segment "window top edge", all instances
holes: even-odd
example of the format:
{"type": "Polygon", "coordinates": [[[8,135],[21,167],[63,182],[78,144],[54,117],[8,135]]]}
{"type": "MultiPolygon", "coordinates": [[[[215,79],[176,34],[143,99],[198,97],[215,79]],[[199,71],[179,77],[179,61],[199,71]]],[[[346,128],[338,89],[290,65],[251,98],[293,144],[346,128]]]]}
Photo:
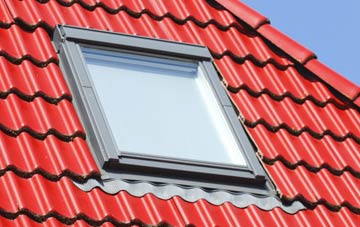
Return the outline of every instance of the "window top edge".
{"type": "Polygon", "coordinates": [[[172,41],[170,40],[134,35],[113,32],[101,30],[78,27],[66,25],[57,25],[53,35],[53,40],[58,47],[61,42],[68,41],[74,41],[78,43],[91,44],[138,51],[145,51],[154,53],[193,59],[200,61],[204,60],[209,62],[212,58],[211,54],[206,46],[188,43],[172,41]]]}

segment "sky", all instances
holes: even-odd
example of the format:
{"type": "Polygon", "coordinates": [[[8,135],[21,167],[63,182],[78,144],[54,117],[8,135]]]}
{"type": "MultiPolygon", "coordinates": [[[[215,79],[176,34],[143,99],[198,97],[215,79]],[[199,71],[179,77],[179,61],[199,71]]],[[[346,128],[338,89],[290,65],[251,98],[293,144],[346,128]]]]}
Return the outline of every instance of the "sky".
{"type": "Polygon", "coordinates": [[[272,25],[316,54],[319,60],[334,70],[360,86],[360,0],[348,0],[344,1],[334,0],[307,0],[297,1],[275,0],[241,0],[246,4],[270,19],[272,25]]]}

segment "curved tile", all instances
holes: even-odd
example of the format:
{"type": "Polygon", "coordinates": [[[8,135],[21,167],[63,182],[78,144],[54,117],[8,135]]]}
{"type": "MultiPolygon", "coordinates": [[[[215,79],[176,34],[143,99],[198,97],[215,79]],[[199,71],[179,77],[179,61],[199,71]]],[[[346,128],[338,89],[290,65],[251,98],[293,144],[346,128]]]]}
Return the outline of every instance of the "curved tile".
{"type": "Polygon", "coordinates": [[[317,139],[311,136],[309,133],[305,132],[298,136],[294,136],[284,129],[274,132],[268,130],[262,125],[260,124],[253,128],[247,128],[248,131],[253,138],[258,147],[259,151],[264,157],[265,161],[269,162],[273,162],[280,159],[285,165],[289,165],[290,168],[294,168],[298,165],[303,165],[311,171],[317,172],[322,168],[326,168],[334,174],[340,175],[345,171],[349,171],[354,175],[358,177],[360,176],[360,144],[349,138],[341,142],[334,140],[331,136],[327,135],[321,139],[317,139]]]}
{"type": "Polygon", "coordinates": [[[289,67],[284,70],[280,70],[271,64],[260,66],[256,65],[250,61],[246,61],[241,64],[234,62],[229,56],[225,56],[220,59],[215,59],[216,66],[218,67],[229,89],[236,92],[240,89],[247,89],[257,96],[266,93],[276,100],[281,100],[288,96],[298,103],[302,103],[308,100],[313,101],[316,105],[325,106],[328,102],[332,102],[340,108],[349,108],[349,103],[338,98],[331,90],[331,88],[326,85],[314,76],[309,73],[301,72],[294,67],[289,67]]]}
{"type": "Polygon", "coordinates": [[[145,14],[135,17],[129,14],[125,11],[121,11],[116,14],[110,14],[100,7],[95,8],[92,12],[75,3],[70,7],[61,6],[54,1],[43,4],[37,3],[33,1],[10,1],[9,6],[11,12],[18,22],[33,29],[39,26],[44,26],[51,30],[57,24],[63,24],[94,28],[99,29],[158,38],[204,45],[208,46],[215,56],[220,57],[225,54],[230,56],[238,61],[242,61],[246,58],[252,60],[258,64],[265,64],[270,62],[280,67],[286,67],[293,64],[286,56],[272,50],[264,41],[260,36],[249,35],[241,33],[236,28],[232,27],[225,31],[219,30],[215,25],[210,24],[204,28],[199,27],[193,21],[186,21],[185,23],[179,24],[168,18],[164,18],[159,21],[152,19],[150,15],[145,14]],[[77,17],[70,17],[67,15],[77,15],[77,17]],[[31,14],[27,9],[32,8],[31,14]],[[23,4],[28,4],[25,8],[23,4]]]}
{"type": "Polygon", "coordinates": [[[0,210],[9,214],[25,213],[33,218],[48,216],[53,217],[66,223],[71,222],[77,219],[83,219],[93,223],[100,223],[106,220],[110,220],[116,223],[130,223],[137,219],[139,223],[153,224],[166,223],[172,226],[185,226],[177,211],[176,206],[172,200],[160,200],[151,195],[147,195],[141,198],[134,197],[125,192],[121,192],[116,195],[107,195],[97,188],[88,193],[79,190],[68,178],[62,178],[56,182],[52,182],[47,180],[41,176],[36,175],[28,179],[21,178],[10,172],[0,177],[0,210]]]}
{"type": "Polygon", "coordinates": [[[320,205],[310,209],[300,211],[294,214],[289,214],[278,208],[268,211],[262,210],[252,205],[244,209],[238,208],[226,202],[223,206],[215,206],[203,200],[193,203],[189,203],[178,197],[167,200],[158,199],[150,194],[140,197],[134,197],[125,192],[120,192],[115,195],[106,194],[99,189],[94,189],[87,193],[80,190],[68,178],[62,178],[56,182],[51,182],[38,175],[28,179],[23,179],[10,172],[0,177],[0,202],[1,214],[17,218],[20,214],[24,214],[34,220],[45,221],[52,217],[61,222],[70,224],[79,219],[84,220],[88,223],[101,224],[108,220],[114,224],[127,223],[133,223],[151,225],[162,223],[172,226],[183,226],[187,225],[202,226],[240,226],[244,225],[257,226],[267,225],[276,226],[285,226],[296,223],[300,226],[308,226],[309,224],[320,225],[326,224],[335,226],[342,225],[354,226],[360,220],[360,216],[353,213],[346,208],[341,208],[335,213],[320,205]]]}
{"type": "MultiPolygon", "coordinates": [[[[191,1],[175,0],[171,1],[163,0],[114,0],[109,1],[107,0],[99,0],[95,1],[83,0],[75,1],[77,0],[58,0],[57,2],[62,5],[69,7],[79,3],[84,9],[93,10],[98,7],[102,7],[106,11],[112,14],[115,14],[122,10],[127,11],[134,16],[138,16],[141,14],[147,14],[156,20],[160,20],[165,17],[169,17],[179,23],[183,23],[188,20],[191,20],[201,26],[205,26],[211,23],[222,29],[226,29],[230,26],[235,26],[243,29],[242,25],[240,25],[235,17],[231,13],[226,10],[219,10],[212,6],[209,2],[203,1],[191,1]]],[[[42,0],[41,3],[54,4],[49,0],[42,0]]]]}
{"type": "Polygon", "coordinates": [[[306,68],[314,72],[315,73],[322,79],[344,95],[348,97],[350,100],[354,100],[356,97],[360,95],[360,86],[357,85],[351,81],[334,71],[327,66],[315,59],[314,59],[305,64],[306,68]]]}
{"type": "Polygon", "coordinates": [[[341,110],[330,103],[323,107],[319,107],[310,101],[306,101],[302,104],[298,104],[287,97],[280,101],[273,100],[269,95],[265,94],[258,97],[253,97],[246,91],[242,89],[235,94],[233,93],[230,94],[245,119],[250,122],[257,124],[259,122],[264,122],[274,128],[284,127],[289,131],[296,135],[300,135],[303,131],[307,131],[318,138],[328,134],[337,139],[343,140],[349,137],[354,139],[358,143],[360,143],[360,113],[354,109],[341,110]]]}
{"type": "Polygon", "coordinates": [[[298,199],[311,203],[318,204],[325,204],[331,209],[337,210],[341,206],[345,206],[357,213],[360,213],[360,179],[355,177],[350,172],[345,172],[339,176],[335,176],[325,169],[323,169],[316,173],[309,171],[304,166],[299,166],[293,170],[289,169],[280,162],[278,161],[271,165],[265,165],[266,170],[268,171],[281,194],[285,197],[291,200],[298,199]]]}
{"type": "Polygon", "coordinates": [[[65,142],[58,139],[52,135],[47,136],[44,140],[40,140],[33,138],[29,133],[22,133],[16,137],[11,137],[0,131],[0,175],[6,174],[4,173],[10,170],[24,177],[29,177],[37,173],[39,173],[50,179],[58,179],[63,176],[67,175],[77,180],[82,179],[95,174],[100,176],[100,173],[87,144],[82,138],[75,138],[70,142],[65,142]]]}
{"type": "Polygon", "coordinates": [[[58,59],[53,46],[52,45],[50,37],[44,29],[39,28],[32,32],[27,32],[17,25],[13,25],[6,29],[0,27],[0,55],[5,57],[12,62],[17,64],[21,63],[24,59],[28,59],[39,65],[43,66],[49,64],[49,62],[57,62],[58,59]],[[25,42],[28,45],[24,45],[25,42]]]}
{"type": "Polygon", "coordinates": [[[15,136],[24,131],[29,132],[32,136],[44,139],[48,134],[53,134],[61,138],[64,137],[65,140],[71,140],[72,137],[80,136],[84,137],[85,133],[83,128],[72,104],[68,101],[64,100],[55,105],[56,104],[51,104],[45,101],[41,98],[36,98],[31,102],[24,101],[14,94],[9,94],[6,99],[0,99],[0,129],[9,134],[15,136]]]}
{"type": "MultiPolygon", "coordinates": [[[[94,223],[90,223],[85,220],[76,220],[76,219],[69,221],[65,221],[58,217],[58,220],[56,217],[52,217],[51,215],[43,217],[38,217],[34,215],[21,214],[19,213],[20,214],[15,214],[11,215],[12,219],[8,219],[2,216],[0,216],[0,226],[25,227],[23,226],[30,227],[85,227],[89,227],[93,226],[94,223]]],[[[104,221],[98,224],[97,226],[102,227],[115,227],[115,225],[110,222],[111,221],[105,220],[104,221]]],[[[136,227],[135,223],[132,227],[136,227]]],[[[21,213],[25,213],[27,212],[23,212],[21,213]]]]}
{"type": "Polygon", "coordinates": [[[309,60],[316,59],[316,55],[313,52],[297,42],[278,30],[276,28],[269,24],[264,24],[264,25],[258,28],[257,30],[260,34],[282,50],[284,51],[297,61],[302,64],[306,64],[309,60]]]}
{"type": "Polygon", "coordinates": [[[7,27],[14,23],[13,19],[9,11],[5,2],[4,1],[0,1],[0,27],[7,27]]]}
{"type": "Polygon", "coordinates": [[[234,0],[218,0],[219,3],[224,6],[231,12],[243,20],[252,27],[252,28],[257,29],[262,25],[270,23],[269,19],[264,16],[241,2],[234,0]]]}
{"type": "MultiPolygon", "coordinates": [[[[358,209],[354,207],[358,202],[355,197],[358,189],[358,180],[348,172],[344,172],[339,176],[334,176],[323,168],[314,173],[300,166],[292,171],[278,161],[271,165],[266,165],[276,179],[285,196],[294,196],[307,203],[324,204],[290,215],[278,208],[268,211],[264,211],[254,206],[250,206],[244,209],[234,207],[227,203],[221,206],[214,206],[203,200],[193,203],[189,203],[177,197],[165,201],[148,194],[141,198],[131,196],[124,192],[109,196],[96,188],[88,193],[78,190],[66,177],[56,178],[41,176],[30,170],[42,166],[57,174],[62,168],[68,168],[62,159],[67,155],[66,159],[73,157],[70,153],[60,154],[61,151],[68,151],[67,146],[47,132],[39,137],[45,141],[35,140],[36,135],[16,130],[14,135],[11,127],[1,129],[12,136],[4,144],[13,146],[18,150],[14,152],[18,160],[11,161],[12,156],[7,153],[3,158],[3,166],[10,166],[9,163],[17,163],[20,168],[2,172],[0,178],[0,217],[6,216],[15,219],[21,214],[25,214],[32,220],[44,222],[52,217],[61,222],[68,224],[80,219],[93,224],[101,224],[108,221],[116,224],[127,223],[138,220],[137,225],[167,223],[178,227],[186,224],[236,226],[246,223],[250,225],[290,225],[294,223],[305,226],[310,224],[320,225],[342,225],[355,226],[359,221],[358,209]],[[46,158],[42,146],[51,151],[56,159],[45,164],[46,158]],[[33,149],[31,143],[40,148],[39,154],[26,153],[26,148],[33,149]],[[33,155],[27,162],[21,163],[26,155],[33,155]],[[38,162],[37,155],[43,155],[44,159],[38,162]],[[49,143],[56,147],[49,149],[49,143]],[[57,163],[50,167],[50,162],[57,163]],[[289,180],[290,184],[282,182],[289,180]],[[306,186],[300,184],[305,181],[306,186]],[[25,172],[17,173],[16,170],[25,172]]],[[[201,24],[209,16],[205,11],[195,20],[186,16],[185,8],[190,6],[178,6],[178,17],[187,17],[186,21],[180,21],[171,16],[156,18],[156,13],[131,14],[128,10],[113,14],[103,5],[90,12],[82,4],[95,2],[84,0],[69,7],[61,7],[55,0],[40,4],[33,1],[6,1],[10,5],[20,4],[16,7],[11,7],[12,13],[18,17],[16,21],[20,26],[12,25],[7,29],[0,29],[0,55],[22,67],[27,59],[39,66],[49,65],[42,69],[46,71],[57,59],[48,34],[43,28],[50,32],[55,24],[64,23],[128,33],[207,45],[211,47],[215,57],[225,59],[230,57],[239,63],[254,63],[252,67],[270,70],[265,76],[275,76],[275,70],[280,68],[289,76],[298,72],[292,72],[292,62],[281,54],[277,54],[261,39],[250,33],[244,34],[235,26],[224,29],[215,23],[201,24]],[[28,33],[22,29],[34,31],[28,33]]],[[[278,111],[284,106],[288,111],[296,109],[295,117],[270,113],[275,123],[289,120],[291,126],[303,126],[302,121],[295,122],[296,114],[303,114],[302,108],[316,117],[315,122],[304,122],[312,127],[327,128],[333,119],[337,133],[355,131],[359,121],[355,121],[355,130],[347,125],[348,118],[359,118],[358,112],[349,112],[334,108],[333,104],[326,104],[327,100],[335,100],[321,84],[311,87],[302,94],[301,91],[310,79],[302,74],[306,79],[299,77],[284,84],[279,77],[272,83],[262,78],[255,78],[252,83],[256,91],[267,87],[279,95],[288,92],[288,86],[298,97],[309,97],[314,93],[315,99],[324,100],[324,108],[315,107],[307,101],[297,102],[288,97],[278,100],[280,107],[272,103],[274,97],[264,99],[264,93],[256,97],[278,111]],[[339,122],[336,116],[345,118],[345,123],[339,122]],[[321,124],[323,116],[326,122],[321,124]]],[[[5,119],[8,125],[16,127],[31,126],[39,130],[48,130],[53,127],[60,129],[62,133],[70,132],[80,128],[73,118],[76,114],[72,110],[61,106],[72,105],[65,99],[54,106],[41,98],[33,98],[31,103],[18,99],[24,94],[36,94],[36,90],[45,90],[41,87],[54,86],[56,79],[49,77],[49,84],[43,85],[30,81],[22,83],[17,81],[4,82],[3,103],[10,104],[17,108],[5,109],[5,119]],[[21,111],[36,108],[39,112],[27,116],[21,111]],[[6,93],[20,87],[25,93],[6,93]],[[69,115],[57,117],[69,110],[69,115]],[[10,85],[16,82],[17,86],[10,85]]],[[[295,135],[307,143],[303,145],[310,150],[313,142],[318,146],[326,146],[317,142],[305,132],[295,135]]],[[[345,160],[333,161],[338,157],[334,154],[327,162],[339,167],[352,162],[345,160]]],[[[325,140],[328,147],[343,147],[326,135],[322,135],[321,140],[325,140]]],[[[274,134],[280,133],[285,140],[296,136],[280,128],[274,134]]],[[[66,90],[59,85],[49,97],[56,97],[66,90]]],[[[313,155],[301,154],[315,164],[322,161],[313,155]]],[[[72,169],[79,172],[87,172],[89,167],[79,167],[74,163],[72,169]]],[[[350,148],[354,142],[345,137],[341,140],[350,148]]],[[[163,12],[160,4],[153,6],[153,12],[163,12]]],[[[294,154],[289,154],[288,159],[294,160],[298,159],[294,154]]],[[[250,128],[256,130],[264,125],[259,124],[250,128]]],[[[105,3],[113,4],[118,2],[112,0],[105,3]]],[[[74,138],[66,137],[66,141],[70,142],[74,138]]],[[[241,82],[244,87],[250,82],[241,82]]],[[[261,110],[261,106],[256,106],[256,111],[261,110]]],[[[136,5],[140,10],[145,6],[136,5]]],[[[45,74],[52,75],[52,71],[45,74]]]]}
{"type": "Polygon", "coordinates": [[[276,208],[270,212],[263,211],[255,206],[250,206],[246,209],[240,209],[228,203],[221,206],[213,206],[205,201],[195,204],[187,203],[179,198],[174,198],[175,201],[178,208],[182,213],[186,224],[194,226],[293,226],[295,222],[297,226],[348,226],[356,226],[358,221],[360,220],[360,216],[352,213],[346,208],[342,208],[336,213],[331,212],[323,206],[319,205],[313,209],[309,209],[301,211],[293,215],[288,215],[279,208],[276,208]]]}
{"type": "Polygon", "coordinates": [[[0,57],[0,97],[4,97],[12,93],[17,95],[25,100],[32,101],[36,97],[42,97],[49,102],[56,103],[65,98],[66,99],[71,100],[72,97],[64,78],[58,66],[52,63],[43,68],[38,67],[27,60],[23,61],[18,66],[10,62],[3,57],[0,57]]]}

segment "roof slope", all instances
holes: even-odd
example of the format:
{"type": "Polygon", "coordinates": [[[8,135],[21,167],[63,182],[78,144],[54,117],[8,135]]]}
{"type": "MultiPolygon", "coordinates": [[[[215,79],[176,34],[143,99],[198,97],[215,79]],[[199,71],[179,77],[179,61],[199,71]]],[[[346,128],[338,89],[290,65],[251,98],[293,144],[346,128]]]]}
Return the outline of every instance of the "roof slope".
{"type": "Polygon", "coordinates": [[[0,207],[0,225],[27,226],[59,225],[88,226],[93,225],[110,226],[124,224],[168,224],[172,226],[194,225],[199,226],[287,226],[295,222],[303,226],[313,225],[356,226],[360,221],[360,88],[329,69],[316,60],[315,55],[273,28],[266,18],[236,0],[199,1],[103,0],[0,0],[0,207]],[[66,24],[204,45],[209,47],[229,93],[239,112],[239,117],[256,145],[260,159],[276,186],[284,204],[299,200],[308,208],[291,215],[278,208],[266,212],[253,205],[239,209],[228,203],[216,206],[202,200],[193,203],[187,202],[178,197],[162,201],[150,193],[140,198],[122,191],[114,195],[107,194],[98,188],[86,193],[75,186],[72,181],[82,182],[100,174],[85,140],[85,133],[72,104],[72,96],[58,67],[58,59],[51,41],[51,34],[56,24],[66,24]]]}

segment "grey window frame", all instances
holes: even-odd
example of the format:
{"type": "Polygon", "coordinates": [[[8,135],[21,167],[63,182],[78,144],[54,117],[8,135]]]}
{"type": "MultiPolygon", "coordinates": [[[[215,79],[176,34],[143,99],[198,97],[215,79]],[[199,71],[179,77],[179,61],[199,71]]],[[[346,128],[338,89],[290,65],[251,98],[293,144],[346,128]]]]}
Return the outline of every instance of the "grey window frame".
{"type": "Polygon", "coordinates": [[[211,55],[207,47],[150,38],[70,26],[62,25],[56,27],[53,36],[53,42],[60,58],[59,64],[73,95],[73,102],[85,129],[88,143],[99,164],[102,168],[103,178],[117,178],[129,180],[161,183],[169,183],[189,187],[200,187],[212,190],[217,189],[233,191],[249,192],[262,195],[267,195],[272,187],[264,170],[256,156],[254,147],[251,143],[242,125],[238,119],[233,106],[223,87],[213,64],[211,55]],[[94,88],[92,87],[86,64],[80,48],[81,46],[114,51],[119,51],[156,56],[167,56],[172,58],[197,61],[202,68],[220,103],[231,128],[234,133],[247,165],[241,166],[203,162],[136,154],[132,153],[120,152],[116,144],[94,88]]]}

